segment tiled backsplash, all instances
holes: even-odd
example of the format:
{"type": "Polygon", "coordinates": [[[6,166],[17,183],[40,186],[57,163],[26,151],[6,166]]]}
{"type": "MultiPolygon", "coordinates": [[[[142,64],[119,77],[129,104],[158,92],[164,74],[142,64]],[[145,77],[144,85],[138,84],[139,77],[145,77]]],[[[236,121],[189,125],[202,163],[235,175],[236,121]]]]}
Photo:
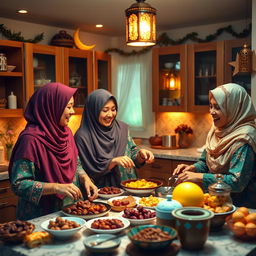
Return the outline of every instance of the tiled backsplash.
{"type": "Polygon", "coordinates": [[[202,147],[205,143],[206,137],[212,123],[212,119],[209,113],[205,114],[183,113],[179,113],[177,112],[173,113],[167,112],[163,112],[165,113],[156,113],[156,133],[160,136],[164,135],[175,134],[174,130],[178,125],[182,124],[186,124],[190,126],[193,130],[193,141],[191,147],[202,147]]]}
{"type": "MultiPolygon", "coordinates": [[[[212,121],[210,114],[204,114],[182,113],[170,113],[164,112],[166,113],[156,113],[156,134],[160,135],[175,134],[174,129],[180,124],[186,124],[190,126],[193,130],[193,141],[191,147],[200,147],[204,145],[207,134],[211,126],[212,121]]],[[[26,121],[22,118],[0,118],[0,130],[5,131],[9,122],[10,126],[13,127],[15,134],[16,134],[15,141],[20,133],[26,126],[26,121]]],[[[79,127],[81,119],[81,115],[74,115],[70,121],[69,126],[74,134],[79,127]]]]}

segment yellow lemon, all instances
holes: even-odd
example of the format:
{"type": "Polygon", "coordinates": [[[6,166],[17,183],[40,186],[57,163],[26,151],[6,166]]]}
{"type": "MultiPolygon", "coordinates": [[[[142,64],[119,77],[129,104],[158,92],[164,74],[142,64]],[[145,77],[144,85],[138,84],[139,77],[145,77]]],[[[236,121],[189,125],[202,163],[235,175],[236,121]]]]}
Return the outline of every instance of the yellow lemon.
{"type": "Polygon", "coordinates": [[[185,182],[181,183],[174,188],[172,195],[172,199],[175,200],[179,201],[184,207],[189,206],[191,206],[202,207],[204,203],[204,194],[202,189],[197,184],[190,182],[185,182]]]}

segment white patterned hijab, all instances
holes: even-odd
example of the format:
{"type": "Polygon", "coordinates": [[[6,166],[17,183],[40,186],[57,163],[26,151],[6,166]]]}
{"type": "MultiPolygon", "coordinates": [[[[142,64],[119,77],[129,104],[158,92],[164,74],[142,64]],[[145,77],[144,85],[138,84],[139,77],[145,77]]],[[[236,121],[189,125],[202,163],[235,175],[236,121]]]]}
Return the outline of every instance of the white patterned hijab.
{"type": "Polygon", "coordinates": [[[222,112],[227,118],[227,123],[222,128],[218,128],[213,125],[208,134],[206,142],[207,159],[206,157],[207,164],[211,172],[216,173],[228,171],[228,166],[235,151],[244,144],[249,144],[256,153],[256,125],[255,121],[256,117],[256,112],[250,97],[244,88],[237,84],[232,83],[228,83],[211,90],[209,94],[214,97],[222,112]]]}

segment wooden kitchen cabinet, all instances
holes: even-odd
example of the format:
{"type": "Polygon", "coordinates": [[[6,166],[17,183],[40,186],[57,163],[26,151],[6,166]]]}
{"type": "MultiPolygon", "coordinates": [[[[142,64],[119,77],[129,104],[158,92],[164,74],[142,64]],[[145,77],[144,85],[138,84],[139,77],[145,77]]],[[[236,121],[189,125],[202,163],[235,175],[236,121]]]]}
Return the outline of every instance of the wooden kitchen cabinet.
{"type": "Polygon", "coordinates": [[[152,63],[153,75],[152,79],[153,85],[153,112],[158,112],[186,111],[187,101],[186,94],[187,76],[186,45],[178,45],[180,46],[163,47],[153,48],[152,55],[153,56],[152,63]]]}
{"type": "Polygon", "coordinates": [[[77,88],[78,89],[75,100],[75,110],[76,114],[81,114],[84,106],[86,97],[93,89],[93,51],[87,51],[76,49],[67,48],[63,48],[63,55],[64,73],[64,84],[68,85],[73,88],[77,88]]]}
{"type": "Polygon", "coordinates": [[[4,181],[0,181],[0,223],[8,222],[9,221],[16,220],[16,214],[17,196],[12,192],[11,187],[11,186],[8,180],[2,180],[4,181]]]}
{"type": "Polygon", "coordinates": [[[12,41],[6,40],[0,40],[0,53],[5,53],[7,60],[7,64],[16,66],[13,72],[0,72],[0,100],[7,100],[8,95],[12,92],[17,96],[17,109],[7,109],[8,103],[5,108],[0,108],[0,117],[21,117],[23,114],[23,110],[25,102],[24,74],[24,65],[23,61],[24,57],[23,48],[23,43],[19,42],[12,41]]]}
{"type": "Polygon", "coordinates": [[[168,179],[172,174],[173,170],[177,167],[178,164],[186,164],[190,165],[196,162],[190,161],[175,160],[169,159],[155,158],[154,162],[151,164],[147,164],[141,168],[137,170],[137,174],[139,178],[151,178],[158,179],[162,181],[163,181],[164,186],[168,186],[168,179]]]}
{"type": "Polygon", "coordinates": [[[94,54],[94,89],[105,89],[111,92],[111,55],[108,54],[103,52],[95,51],[94,54]]]}
{"type": "Polygon", "coordinates": [[[63,84],[62,48],[53,46],[44,45],[29,43],[25,43],[25,57],[26,79],[26,96],[27,102],[34,92],[45,84],[51,82],[62,82],[63,84]]]}
{"type": "Polygon", "coordinates": [[[234,67],[228,64],[229,62],[234,61],[236,60],[236,56],[242,49],[244,44],[246,44],[251,47],[251,39],[249,38],[244,38],[246,39],[229,40],[225,41],[225,70],[224,77],[225,83],[236,83],[244,87],[250,96],[251,94],[251,74],[237,74],[233,76],[234,67]]]}
{"type": "Polygon", "coordinates": [[[209,112],[209,91],[220,85],[224,84],[224,41],[218,41],[216,42],[194,44],[188,45],[188,68],[189,66],[188,75],[188,112],[209,112]]]}

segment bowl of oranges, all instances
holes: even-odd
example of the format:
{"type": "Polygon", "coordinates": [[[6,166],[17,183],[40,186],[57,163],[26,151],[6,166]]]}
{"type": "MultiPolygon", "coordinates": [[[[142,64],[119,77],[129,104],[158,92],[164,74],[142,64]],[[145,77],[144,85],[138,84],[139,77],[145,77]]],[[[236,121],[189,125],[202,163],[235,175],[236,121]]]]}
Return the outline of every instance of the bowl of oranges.
{"type": "Polygon", "coordinates": [[[240,207],[231,215],[227,218],[227,223],[229,228],[235,236],[241,239],[250,240],[256,239],[256,212],[250,212],[248,208],[244,207],[240,207]]]}

